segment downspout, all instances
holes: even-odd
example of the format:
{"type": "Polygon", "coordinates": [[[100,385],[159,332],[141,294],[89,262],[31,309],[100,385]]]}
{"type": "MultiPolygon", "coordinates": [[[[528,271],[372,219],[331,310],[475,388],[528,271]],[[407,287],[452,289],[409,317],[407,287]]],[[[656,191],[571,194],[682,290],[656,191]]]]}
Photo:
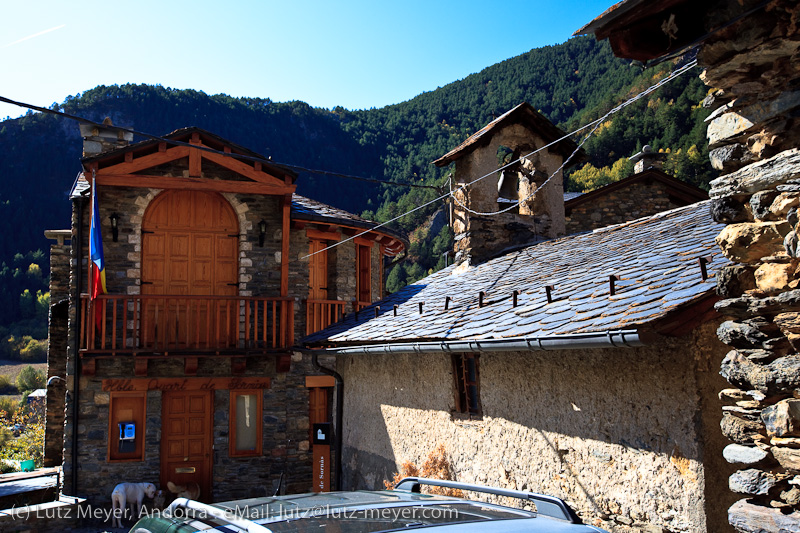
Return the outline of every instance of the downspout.
{"type": "Polygon", "coordinates": [[[312,362],[313,366],[319,371],[327,375],[334,377],[335,381],[336,412],[335,429],[335,445],[336,449],[335,462],[335,490],[342,490],[342,464],[343,422],[343,378],[339,373],[332,369],[322,366],[318,360],[319,351],[302,348],[294,348],[303,353],[311,353],[312,362]]]}
{"type": "Polygon", "coordinates": [[[77,497],[78,487],[78,438],[79,404],[81,362],[79,352],[79,343],[81,327],[80,298],[82,291],[82,280],[83,276],[82,263],[83,210],[86,198],[82,196],[76,198],[74,203],[77,207],[77,232],[74,240],[77,262],[74,268],[76,274],[76,292],[75,299],[76,305],[75,334],[73,351],[75,368],[73,376],[72,425],[72,479],[71,487],[72,495],[77,497]]]}

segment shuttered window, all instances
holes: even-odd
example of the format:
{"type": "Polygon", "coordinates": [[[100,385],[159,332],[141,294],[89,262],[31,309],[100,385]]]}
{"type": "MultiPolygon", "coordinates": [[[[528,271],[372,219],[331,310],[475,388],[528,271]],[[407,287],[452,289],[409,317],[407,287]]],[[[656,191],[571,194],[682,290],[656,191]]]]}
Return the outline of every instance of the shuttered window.
{"type": "Polygon", "coordinates": [[[479,363],[477,354],[453,354],[453,370],[456,392],[455,396],[457,412],[472,415],[480,415],[481,411],[479,392],[479,363]]]}

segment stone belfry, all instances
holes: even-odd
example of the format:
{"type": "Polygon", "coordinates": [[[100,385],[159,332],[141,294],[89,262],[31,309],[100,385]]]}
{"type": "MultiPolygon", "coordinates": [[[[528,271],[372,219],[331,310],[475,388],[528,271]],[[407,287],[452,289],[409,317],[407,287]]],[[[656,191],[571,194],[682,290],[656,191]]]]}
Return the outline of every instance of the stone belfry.
{"type": "Polygon", "coordinates": [[[567,165],[573,165],[584,158],[585,154],[569,139],[562,140],[544,149],[540,149],[566,135],[527,103],[522,103],[489,123],[454,149],[435,161],[435,165],[442,167],[455,162],[454,183],[453,229],[455,236],[455,262],[477,264],[493,257],[506,250],[541,240],[551,239],[565,234],[562,166],[568,157],[567,165]],[[466,187],[460,187],[484,176],[488,176],[466,187]]]}

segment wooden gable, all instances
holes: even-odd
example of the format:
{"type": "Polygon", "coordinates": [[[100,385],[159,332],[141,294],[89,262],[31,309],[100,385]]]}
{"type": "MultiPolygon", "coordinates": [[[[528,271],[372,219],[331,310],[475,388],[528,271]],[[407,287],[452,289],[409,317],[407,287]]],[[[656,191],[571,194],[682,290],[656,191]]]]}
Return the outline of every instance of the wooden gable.
{"type": "Polygon", "coordinates": [[[250,156],[234,145],[201,130],[188,129],[170,139],[183,143],[173,147],[162,141],[148,141],[110,152],[83,161],[87,173],[94,172],[98,186],[137,187],[168,189],[186,189],[234,193],[280,195],[293,193],[296,187],[293,174],[279,166],[252,160],[248,158],[236,158],[236,154],[250,156]]]}

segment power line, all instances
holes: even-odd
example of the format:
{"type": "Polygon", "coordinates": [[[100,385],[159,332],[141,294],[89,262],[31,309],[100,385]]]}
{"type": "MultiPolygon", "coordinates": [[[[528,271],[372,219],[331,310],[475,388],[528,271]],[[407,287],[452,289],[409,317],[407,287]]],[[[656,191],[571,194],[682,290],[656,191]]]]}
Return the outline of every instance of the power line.
{"type": "Polygon", "coordinates": [[[380,184],[416,188],[439,190],[437,186],[423,185],[351,175],[337,172],[306,168],[301,166],[277,162],[270,159],[242,154],[228,153],[210,148],[147,133],[124,127],[102,124],[89,119],[53,109],[40,107],[0,96],[0,101],[8,104],[62,117],[94,126],[129,133],[175,146],[185,146],[220,155],[240,160],[244,160],[282,167],[303,172],[375,183],[380,184]]]}
{"type": "Polygon", "coordinates": [[[385,226],[410,214],[450,196],[462,207],[474,214],[483,215],[495,215],[514,208],[524,201],[535,195],[535,191],[527,198],[504,210],[490,213],[482,213],[471,210],[456,200],[455,193],[494,174],[507,168],[580,132],[591,127],[592,131],[581,143],[578,147],[546,181],[539,188],[543,187],[551,178],[561,170],[569,159],[573,157],[588,138],[607,118],[656,90],[668,82],[674,79],[697,65],[695,59],[670,74],[652,86],[642,91],[635,96],[616,106],[603,116],[545,145],[502,166],[497,169],[466,183],[451,191],[382,223],[370,229],[354,235],[346,239],[334,243],[322,249],[304,256],[300,258],[301,260],[323,252],[355,239],[376,229],[385,226]]]}
{"type": "MultiPolygon", "coordinates": [[[[646,89],[635,96],[612,109],[603,116],[588,124],[586,127],[593,125],[592,129],[584,138],[577,147],[549,177],[526,197],[517,201],[506,208],[492,212],[482,212],[476,211],[466,206],[453,195],[453,200],[463,209],[472,214],[482,216],[491,216],[501,214],[512,210],[518,207],[532,198],[556,175],[563,169],[566,165],[578,152],[585,143],[594,133],[602,123],[606,121],[610,116],[650,94],[670,81],[676,78],[696,66],[696,60],[692,60],[674,71],[664,78],[652,86],[646,89]]],[[[508,165],[513,164],[531,155],[536,152],[533,152],[527,156],[522,157],[508,165]]]]}

